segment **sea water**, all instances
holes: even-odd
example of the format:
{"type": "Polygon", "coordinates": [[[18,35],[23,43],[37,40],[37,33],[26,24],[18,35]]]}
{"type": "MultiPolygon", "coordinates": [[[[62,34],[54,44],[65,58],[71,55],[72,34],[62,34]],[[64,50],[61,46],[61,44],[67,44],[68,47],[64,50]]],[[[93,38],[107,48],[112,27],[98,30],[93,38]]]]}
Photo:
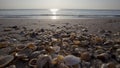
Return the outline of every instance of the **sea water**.
{"type": "Polygon", "coordinates": [[[0,9],[0,18],[23,18],[38,19],[73,19],[88,18],[109,18],[116,17],[120,17],[120,10],[97,10],[83,9],[0,9]]]}

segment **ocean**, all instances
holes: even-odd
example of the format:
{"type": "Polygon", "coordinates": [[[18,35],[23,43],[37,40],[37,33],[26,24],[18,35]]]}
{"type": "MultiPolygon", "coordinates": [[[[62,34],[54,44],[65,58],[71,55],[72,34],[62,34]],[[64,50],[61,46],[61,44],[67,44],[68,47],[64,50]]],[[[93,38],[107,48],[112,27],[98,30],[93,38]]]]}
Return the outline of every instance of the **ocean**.
{"type": "Polygon", "coordinates": [[[12,18],[10,19],[15,18],[23,18],[38,19],[73,19],[88,18],[107,18],[105,17],[109,18],[116,17],[120,17],[120,10],[96,10],[82,9],[0,9],[0,18],[12,18]]]}

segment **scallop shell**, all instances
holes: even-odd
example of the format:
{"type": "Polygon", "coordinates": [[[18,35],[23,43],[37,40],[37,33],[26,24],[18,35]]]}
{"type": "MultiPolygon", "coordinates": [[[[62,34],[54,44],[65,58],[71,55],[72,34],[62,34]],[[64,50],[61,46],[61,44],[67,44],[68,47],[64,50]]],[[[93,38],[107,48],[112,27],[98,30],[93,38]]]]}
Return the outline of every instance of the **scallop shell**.
{"type": "Polygon", "coordinates": [[[1,56],[0,59],[0,67],[3,67],[10,63],[14,58],[14,56],[10,55],[4,55],[6,56],[1,56]]]}
{"type": "Polygon", "coordinates": [[[65,56],[64,60],[66,65],[70,65],[69,66],[78,64],[79,62],[80,64],[80,58],[76,57],[72,55],[67,55],[69,56],[65,56]]]}

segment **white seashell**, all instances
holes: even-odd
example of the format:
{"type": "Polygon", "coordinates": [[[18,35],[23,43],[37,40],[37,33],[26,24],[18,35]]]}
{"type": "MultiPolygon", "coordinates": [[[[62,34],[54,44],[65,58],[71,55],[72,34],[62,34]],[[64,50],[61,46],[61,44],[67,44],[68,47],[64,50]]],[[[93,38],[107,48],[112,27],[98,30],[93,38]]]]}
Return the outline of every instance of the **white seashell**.
{"type": "Polygon", "coordinates": [[[76,57],[72,55],[69,55],[65,57],[64,60],[66,65],[71,65],[69,66],[74,65],[75,65],[79,63],[80,63],[80,58],[76,57]]]}

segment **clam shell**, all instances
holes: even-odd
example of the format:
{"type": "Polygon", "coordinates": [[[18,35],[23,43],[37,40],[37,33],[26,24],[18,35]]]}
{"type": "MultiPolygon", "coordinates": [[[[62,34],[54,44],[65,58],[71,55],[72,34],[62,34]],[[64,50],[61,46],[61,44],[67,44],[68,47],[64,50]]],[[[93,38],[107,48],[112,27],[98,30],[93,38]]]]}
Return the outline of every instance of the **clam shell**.
{"type": "Polygon", "coordinates": [[[37,58],[41,53],[41,51],[35,51],[28,57],[33,58],[37,58]]]}
{"type": "Polygon", "coordinates": [[[14,58],[14,56],[10,55],[4,55],[6,56],[1,56],[0,59],[0,67],[3,67],[10,63],[14,58]]]}
{"type": "Polygon", "coordinates": [[[26,59],[28,57],[32,54],[32,50],[27,48],[28,49],[25,49],[16,53],[15,56],[18,58],[22,59],[26,59]]]}
{"type": "Polygon", "coordinates": [[[0,55],[6,55],[11,53],[14,49],[11,48],[13,47],[8,47],[0,49],[0,55]]]}
{"type": "Polygon", "coordinates": [[[19,51],[23,50],[27,47],[25,45],[19,44],[20,45],[16,46],[16,50],[19,51]]]}
{"type": "Polygon", "coordinates": [[[76,45],[80,45],[82,43],[78,40],[75,40],[72,42],[76,45]]]}
{"type": "Polygon", "coordinates": [[[37,65],[37,58],[34,58],[30,60],[28,64],[28,65],[32,67],[36,67],[37,65]]]}
{"type": "Polygon", "coordinates": [[[65,56],[64,60],[66,65],[70,65],[69,66],[78,64],[79,62],[80,64],[80,58],[76,57],[72,55],[67,55],[69,56],[65,56]]]}
{"type": "Polygon", "coordinates": [[[37,46],[33,43],[30,43],[26,46],[30,49],[35,50],[37,49],[37,46]]]}
{"type": "Polygon", "coordinates": [[[58,46],[54,46],[53,48],[57,54],[60,50],[60,47],[58,46]]]}
{"type": "Polygon", "coordinates": [[[81,54],[81,59],[86,61],[90,60],[90,56],[89,52],[84,52],[82,53],[81,54]]]}
{"type": "Polygon", "coordinates": [[[7,42],[0,42],[0,48],[2,48],[7,47],[9,43],[7,42]]]}
{"type": "Polygon", "coordinates": [[[51,61],[52,60],[50,56],[48,55],[40,55],[38,58],[37,63],[37,67],[39,68],[43,68],[48,62],[48,65],[51,65],[52,64],[51,61]]]}
{"type": "Polygon", "coordinates": [[[110,62],[106,64],[108,68],[116,68],[116,65],[112,62],[110,62]]]}
{"type": "Polygon", "coordinates": [[[58,66],[58,68],[70,68],[68,66],[63,63],[60,63],[58,66]]]}

